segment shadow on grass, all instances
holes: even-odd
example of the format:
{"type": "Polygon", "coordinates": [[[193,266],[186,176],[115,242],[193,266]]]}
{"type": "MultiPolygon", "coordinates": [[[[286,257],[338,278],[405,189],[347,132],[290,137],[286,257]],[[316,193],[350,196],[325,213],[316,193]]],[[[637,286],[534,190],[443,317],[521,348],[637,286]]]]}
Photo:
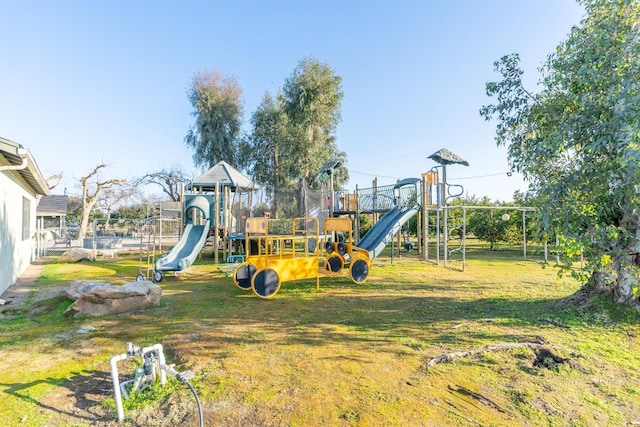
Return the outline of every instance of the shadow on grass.
{"type": "Polygon", "coordinates": [[[93,425],[114,421],[114,414],[105,408],[102,402],[113,394],[113,389],[110,376],[106,372],[96,371],[74,372],[63,378],[50,377],[40,380],[22,383],[0,383],[0,387],[5,393],[25,402],[38,407],[45,413],[49,413],[54,420],[59,416],[70,417],[79,422],[89,422],[93,425]],[[32,395],[43,386],[57,387],[61,389],[40,399],[35,399],[32,395]]]}
{"type": "MultiPolygon", "coordinates": [[[[404,276],[375,280],[356,286],[346,277],[322,278],[318,292],[314,280],[284,283],[278,294],[270,300],[259,299],[250,291],[242,291],[233,285],[233,279],[222,277],[213,266],[200,266],[176,280],[167,280],[159,284],[163,289],[162,304],[140,312],[96,318],[64,319],[45,318],[52,329],[70,328],[83,322],[94,322],[98,326],[91,336],[144,345],[162,342],[169,337],[181,342],[189,342],[203,352],[216,352],[221,343],[241,345],[280,342],[320,346],[334,342],[366,342],[376,346],[417,336],[432,343],[470,344],[489,339],[513,342],[531,340],[536,330],[550,325],[550,319],[561,325],[577,316],[576,312],[563,307],[561,303],[566,296],[529,298],[524,293],[511,296],[479,296],[491,292],[498,285],[490,282],[472,282],[462,274],[435,280],[421,276],[407,281],[404,276]],[[496,326],[487,331],[488,326],[459,331],[452,328],[465,323],[496,326]],[[526,330],[520,335],[504,332],[522,327],[526,330]]],[[[38,333],[28,335],[21,345],[28,345],[28,340],[40,340],[48,329],[44,325],[38,333]]],[[[61,343],[52,333],[48,340],[52,348],[61,343]]],[[[8,338],[19,333],[7,329],[8,338]]]]}
{"type": "Polygon", "coordinates": [[[177,341],[195,346],[202,354],[214,354],[229,346],[258,345],[273,343],[321,346],[331,343],[362,343],[381,351],[404,353],[398,346],[389,346],[390,342],[400,342],[415,335],[426,336],[432,344],[454,342],[458,345],[472,344],[485,339],[504,342],[533,341],[536,337],[534,332],[517,333],[508,332],[512,326],[530,326],[529,331],[549,325],[548,318],[553,316],[558,300],[552,299],[528,300],[514,300],[507,298],[485,298],[468,301],[458,301],[447,297],[366,295],[366,291],[350,294],[339,294],[341,290],[349,290],[338,285],[316,292],[315,285],[309,284],[295,290],[295,297],[286,293],[271,300],[261,300],[230,285],[189,286],[183,283],[174,283],[169,287],[175,292],[181,289],[187,291],[164,297],[167,306],[163,309],[150,309],[134,316],[112,316],[123,321],[109,329],[94,332],[97,337],[139,340],[141,338],[174,336],[177,341]],[[463,323],[497,326],[488,331],[483,328],[476,328],[472,331],[458,331],[452,328],[463,323]]]}

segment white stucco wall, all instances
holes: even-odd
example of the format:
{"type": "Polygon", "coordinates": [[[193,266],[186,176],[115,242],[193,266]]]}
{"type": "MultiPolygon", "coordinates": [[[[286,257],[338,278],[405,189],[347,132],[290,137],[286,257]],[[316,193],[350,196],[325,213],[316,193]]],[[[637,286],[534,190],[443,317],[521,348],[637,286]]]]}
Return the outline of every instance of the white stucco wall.
{"type": "Polygon", "coordinates": [[[27,269],[34,257],[33,239],[32,238],[35,233],[36,221],[36,209],[37,205],[35,193],[15,172],[3,171],[0,174],[0,294],[15,282],[21,273],[27,269]],[[27,240],[22,239],[23,226],[22,222],[23,210],[23,196],[30,201],[30,236],[27,240]]]}

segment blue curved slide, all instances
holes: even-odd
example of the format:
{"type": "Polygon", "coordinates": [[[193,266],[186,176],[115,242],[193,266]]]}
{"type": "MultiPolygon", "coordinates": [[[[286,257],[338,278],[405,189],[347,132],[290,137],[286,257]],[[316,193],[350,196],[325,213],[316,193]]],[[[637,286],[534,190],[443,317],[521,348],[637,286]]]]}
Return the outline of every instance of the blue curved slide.
{"type": "Polygon", "coordinates": [[[187,205],[185,209],[187,213],[185,221],[186,223],[183,234],[179,242],[166,254],[157,259],[155,263],[155,271],[182,271],[191,265],[206,243],[207,238],[210,227],[209,214],[209,202],[203,197],[194,197],[187,205]],[[200,210],[203,214],[206,220],[204,225],[193,225],[193,219],[192,208],[200,210]]]}
{"type": "Polygon", "coordinates": [[[391,242],[394,237],[404,224],[419,211],[419,205],[407,208],[395,208],[391,210],[382,217],[367,233],[358,243],[357,247],[364,249],[368,251],[372,260],[380,254],[387,244],[391,242]]]}

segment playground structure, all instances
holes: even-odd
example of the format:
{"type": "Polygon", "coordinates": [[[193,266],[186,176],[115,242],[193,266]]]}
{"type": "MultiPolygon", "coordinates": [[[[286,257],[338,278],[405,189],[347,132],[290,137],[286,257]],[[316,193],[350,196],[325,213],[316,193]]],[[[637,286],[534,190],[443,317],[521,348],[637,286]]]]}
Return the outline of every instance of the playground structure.
{"type": "Polygon", "coordinates": [[[320,275],[333,275],[348,271],[353,283],[364,283],[369,273],[372,261],[390,243],[406,221],[420,211],[418,197],[420,178],[403,180],[392,186],[388,195],[384,191],[363,200],[371,200],[371,206],[376,213],[387,213],[357,246],[351,217],[338,214],[329,217],[329,210],[316,209],[315,217],[303,217],[292,220],[290,230],[276,233],[269,229],[269,223],[276,221],[265,217],[245,217],[243,230],[231,226],[239,223],[232,211],[233,204],[230,186],[215,185],[213,194],[184,194],[184,232],[176,245],[154,262],[153,277],[155,281],[161,281],[166,271],[179,272],[190,266],[211,238],[215,262],[220,267],[218,251],[222,250],[222,259],[226,259],[225,275],[233,268],[234,283],[241,289],[252,289],[258,297],[269,298],[277,292],[282,282],[316,278],[318,289],[320,275]],[[242,242],[241,254],[236,254],[238,242],[242,242]]]}
{"type": "Polygon", "coordinates": [[[324,265],[326,271],[333,273],[340,273],[343,269],[348,268],[350,277],[354,283],[360,284],[365,282],[371,267],[371,261],[375,256],[367,250],[356,245],[353,239],[352,226],[351,220],[347,218],[327,218],[324,222],[324,228],[327,238],[324,246],[326,254],[326,259],[324,265]]]}
{"type": "Polygon", "coordinates": [[[319,287],[319,277],[318,273],[319,253],[318,249],[319,235],[319,228],[317,218],[300,218],[292,220],[290,232],[285,234],[269,234],[269,220],[265,218],[248,218],[246,224],[245,248],[246,260],[237,266],[233,276],[235,285],[242,290],[252,289],[257,296],[264,298],[268,298],[276,294],[282,282],[310,278],[316,278],[316,286],[319,287]]]}
{"type": "MultiPolygon", "coordinates": [[[[536,211],[532,207],[477,206],[452,206],[450,202],[463,194],[464,190],[461,185],[452,185],[447,182],[447,165],[461,165],[468,166],[468,162],[446,149],[441,149],[428,157],[440,165],[434,167],[428,172],[423,174],[423,201],[424,221],[422,222],[423,234],[426,238],[422,253],[424,261],[429,261],[429,241],[432,234],[435,238],[436,250],[435,264],[440,264],[441,259],[447,268],[447,262],[453,260],[455,256],[460,256],[461,270],[464,271],[466,264],[466,237],[467,211],[472,210],[500,210],[517,211],[522,213],[523,246],[523,255],[525,260],[527,256],[526,212],[536,211]],[[450,224],[450,213],[459,209],[462,213],[462,221],[458,224],[450,224]],[[434,233],[429,233],[430,223],[430,215],[435,215],[434,233]]],[[[509,220],[509,215],[507,214],[502,220],[509,220]]]]}
{"type": "MultiPolygon", "coordinates": [[[[251,289],[255,272],[276,262],[292,264],[287,269],[280,265],[272,268],[278,275],[265,271],[257,276],[256,294],[262,297],[272,296],[279,289],[280,283],[305,278],[319,278],[317,270],[320,265],[323,274],[340,272],[347,268],[354,283],[362,283],[367,278],[371,260],[379,256],[387,245],[394,245],[394,239],[407,221],[416,215],[421,216],[422,178],[408,178],[391,185],[358,190],[353,193],[335,192],[325,197],[330,201],[328,205],[307,207],[315,216],[295,218],[290,231],[284,233],[269,231],[269,218],[255,217],[242,218],[244,227],[239,227],[238,216],[233,214],[232,192],[230,187],[215,185],[213,194],[187,194],[183,196],[184,206],[185,230],[181,239],[171,250],[156,261],[155,272],[181,271],[190,265],[207,244],[207,236],[212,240],[214,261],[227,276],[233,270],[234,282],[242,289],[251,289]],[[359,220],[362,213],[373,215],[376,221],[373,227],[363,238],[359,239],[359,220]],[[325,246],[324,262],[320,260],[321,253],[311,246],[325,246]],[[219,249],[226,263],[220,263],[219,249]],[[317,237],[310,234],[312,230],[317,230],[317,237]],[[300,243],[305,238],[308,244],[300,243]],[[294,274],[290,270],[300,271],[294,274]]],[[[156,280],[162,280],[161,273],[154,275],[156,280]]],[[[317,200],[326,200],[322,194],[317,200]]]]}
{"type": "MultiPolygon", "coordinates": [[[[527,259],[527,237],[526,232],[527,214],[536,210],[531,207],[509,206],[469,206],[453,205],[453,201],[464,194],[464,188],[460,185],[447,183],[447,166],[458,164],[468,166],[467,162],[447,150],[443,149],[428,157],[440,164],[421,175],[421,179],[409,178],[388,186],[377,186],[375,180],[373,187],[366,189],[357,189],[353,192],[339,191],[334,198],[335,202],[334,211],[336,215],[354,216],[358,224],[361,214],[372,215],[375,225],[361,240],[359,236],[360,225],[356,225],[356,241],[359,247],[365,248],[376,256],[388,244],[393,245],[392,237],[397,235],[397,248],[402,247],[400,230],[403,224],[417,214],[417,239],[416,248],[423,260],[448,267],[450,262],[464,271],[466,265],[467,213],[474,210],[491,210],[522,214],[522,236],[523,258],[527,259]],[[378,251],[373,244],[374,237],[379,235],[385,233],[378,251]],[[458,210],[462,215],[451,215],[458,210]],[[430,251],[430,246],[436,251],[430,251]]],[[[411,248],[413,243],[404,242],[407,248],[411,248]]],[[[547,247],[545,243],[545,259],[547,259],[547,247]]],[[[394,251],[392,247],[392,260],[394,251]]]]}
{"type": "Polygon", "coordinates": [[[236,267],[233,277],[235,285],[242,290],[252,290],[259,298],[270,298],[276,294],[284,282],[308,279],[316,279],[316,289],[319,289],[319,280],[321,275],[340,274],[347,268],[352,281],[359,284],[365,282],[371,267],[368,251],[357,247],[353,243],[351,221],[347,218],[326,218],[323,223],[323,231],[321,235],[318,218],[297,218],[292,220],[290,231],[283,234],[269,233],[269,220],[265,218],[248,218],[246,224],[245,247],[246,260],[236,267]],[[322,247],[325,251],[325,262],[321,262],[322,247]],[[338,242],[338,236],[343,236],[338,242]]]}
{"type": "Polygon", "coordinates": [[[156,246],[157,242],[156,237],[156,228],[152,221],[147,220],[139,229],[140,244],[139,251],[139,270],[135,281],[141,281],[146,279],[150,279],[156,281],[162,280],[163,277],[161,272],[157,272],[154,270],[155,262],[156,246]],[[143,266],[143,259],[146,252],[146,270],[143,266]]]}
{"type": "MultiPolygon", "coordinates": [[[[425,208],[426,218],[425,224],[428,228],[428,223],[430,215],[435,215],[438,224],[442,222],[440,219],[446,215],[447,219],[447,228],[441,228],[436,225],[434,233],[436,245],[436,254],[434,259],[430,259],[429,249],[427,245],[422,258],[426,261],[432,261],[438,265],[441,260],[446,268],[449,261],[459,261],[463,272],[466,264],[467,212],[475,210],[488,210],[506,212],[502,215],[502,221],[507,221],[511,218],[508,212],[521,214],[523,247],[523,259],[527,259],[527,236],[526,231],[527,217],[527,213],[536,211],[534,207],[504,206],[447,206],[443,207],[425,208]],[[460,211],[459,222],[452,222],[450,214],[455,211],[460,211]],[[444,230],[447,230],[446,235],[444,230]]],[[[545,261],[548,258],[546,242],[545,244],[545,261]]],[[[428,230],[425,235],[429,236],[428,230]]]]}
{"type": "MultiPolygon", "coordinates": [[[[416,250],[423,260],[436,262],[460,261],[464,271],[466,258],[466,212],[471,209],[508,209],[504,207],[451,206],[451,201],[463,194],[463,186],[446,183],[446,165],[468,163],[447,150],[443,149],[428,157],[440,164],[417,178],[408,178],[386,186],[378,186],[375,180],[372,188],[362,189],[356,188],[354,192],[333,191],[332,173],[340,162],[333,162],[327,169],[331,190],[328,194],[323,187],[314,196],[308,187],[301,185],[299,201],[302,215],[288,222],[288,230],[275,229],[267,211],[263,217],[253,217],[251,210],[251,195],[256,188],[253,183],[241,185],[237,181],[237,172],[228,165],[221,163],[229,179],[213,182],[200,179],[194,180],[190,194],[183,194],[184,232],[178,244],[155,262],[154,277],[158,282],[166,271],[180,272],[192,263],[208,242],[212,242],[214,262],[225,275],[233,277],[234,283],[242,290],[252,289],[259,297],[268,298],[276,294],[283,282],[315,278],[319,289],[320,275],[337,274],[348,270],[353,283],[363,283],[367,277],[373,260],[390,244],[392,263],[396,239],[398,251],[404,246],[405,251],[416,250]],[[417,242],[401,241],[403,226],[417,216],[417,242]],[[374,225],[364,236],[360,236],[360,215],[372,215],[374,225]],[[450,224],[450,211],[462,209],[462,224],[450,224]],[[435,261],[430,256],[429,245],[435,246],[435,261]],[[242,190],[250,196],[243,207],[242,190]]],[[[520,210],[523,216],[523,231],[526,225],[526,215],[532,208],[508,207],[509,211],[520,210]]],[[[526,259],[526,232],[524,232],[524,254],[526,259]]],[[[204,175],[212,175],[217,166],[204,175]]]]}
{"type": "MultiPolygon", "coordinates": [[[[334,208],[334,215],[353,218],[355,223],[354,234],[358,247],[365,249],[369,252],[372,260],[380,255],[387,245],[391,245],[393,255],[395,244],[394,237],[398,238],[397,247],[402,248],[401,235],[401,230],[410,219],[417,215],[418,224],[423,220],[424,197],[430,204],[431,196],[436,190],[430,186],[424,187],[422,178],[408,178],[391,185],[377,186],[374,180],[374,187],[363,189],[356,188],[353,193],[342,191],[337,192],[335,199],[337,202],[334,208]],[[360,225],[361,215],[371,215],[374,225],[364,236],[360,236],[360,225]]],[[[420,253],[424,242],[421,227],[417,227],[417,248],[420,253]]],[[[412,243],[409,247],[414,248],[412,243]]]]}
{"type": "Polygon", "coordinates": [[[365,282],[371,269],[371,263],[394,238],[403,225],[412,217],[420,212],[418,197],[420,179],[411,178],[397,182],[392,188],[392,197],[378,193],[372,201],[372,206],[381,206],[376,201],[380,195],[385,202],[382,206],[388,208],[382,219],[357,243],[353,235],[353,224],[348,216],[323,218],[321,233],[318,218],[299,218],[293,220],[290,231],[278,234],[269,232],[269,218],[247,218],[245,230],[245,260],[235,268],[233,277],[235,285],[242,290],[252,290],[258,297],[269,298],[276,294],[283,282],[316,278],[316,289],[319,289],[319,276],[341,274],[347,270],[352,281],[358,285],[365,282]],[[323,255],[320,248],[324,248],[323,255]]]}
{"type": "Polygon", "coordinates": [[[210,227],[211,209],[211,204],[207,197],[200,195],[190,195],[185,197],[185,228],[182,236],[176,245],[167,253],[155,260],[154,275],[154,281],[162,281],[165,271],[181,271],[191,265],[202,249],[206,242],[210,227]]]}
{"type": "Polygon", "coordinates": [[[154,278],[158,281],[162,280],[164,273],[170,271],[175,273],[183,270],[192,264],[209,241],[212,243],[215,264],[219,264],[219,249],[223,250],[223,258],[228,260],[233,252],[233,239],[245,230],[233,230],[234,226],[240,223],[243,214],[242,197],[242,191],[251,193],[255,188],[255,184],[225,162],[220,162],[204,174],[193,181],[190,187],[190,194],[182,194],[183,205],[184,231],[178,243],[156,261],[154,278]],[[233,212],[234,201],[238,197],[236,217],[233,212]]]}

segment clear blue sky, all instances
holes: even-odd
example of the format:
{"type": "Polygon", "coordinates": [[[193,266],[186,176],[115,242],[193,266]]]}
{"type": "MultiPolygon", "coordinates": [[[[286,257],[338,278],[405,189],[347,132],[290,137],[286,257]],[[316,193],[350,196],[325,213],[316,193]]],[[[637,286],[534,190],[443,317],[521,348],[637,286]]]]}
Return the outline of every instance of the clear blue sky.
{"type": "Polygon", "coordinates": [[[380,185],[391,184],[399,178],[418,177],[436,164],[426,157],[444,147],[470,162],[470,167],[452,166],[447,169],[450,184],[462,184],[469,194],[510,201],[514,190],[527,188],[519,176],[507,177],[506,150],[497,148],[494,141],[495,125],[484,121],[477,111],[490,100],[484,95],[485,82],[497,79],[492,63],[505,54],[520,52],[526,81],[534,91],[539,75],[537,69],[582,17],[583,10],[572,0],[346,1],[193,1],[171,2],[147,1],[0,1],[3,34],[0,40],[0,135],[30,149],[45,177],[62,172],[67,180],[53,192],[59,195],[65,186],[74,194],[76,180],[101,162],[109,164],[104,177],[129,177],[176,166],[196,175],[191,152],[183,140],[193,120],[186,92],[195,72],[214,68],[237,79],[244,92],[246,125],[265,92],[276,93],[303,57],[311,56],[327,63],[343,81],[342,121],[337,130],[338,147],[347,153],[351,178],[348,188],[369,187],[377,175],[380,185]]]}

